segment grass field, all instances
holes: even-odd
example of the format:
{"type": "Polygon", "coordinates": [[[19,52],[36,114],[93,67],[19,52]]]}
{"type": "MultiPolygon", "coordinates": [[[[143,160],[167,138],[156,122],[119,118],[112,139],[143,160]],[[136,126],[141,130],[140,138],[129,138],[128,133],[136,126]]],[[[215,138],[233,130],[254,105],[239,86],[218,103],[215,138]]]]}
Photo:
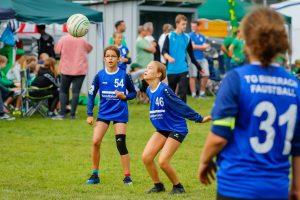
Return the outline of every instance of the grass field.
{"type": "MultiPolygon", "coordinates": [[[[160,169],[160,174],[168,192],[161,194],[149,195],[144,193],[153,186],[140,157],[144,146],[154,130],[149,119],[149,105],[142,105],[131,101],[129,105],[130,115],[130,120],[127,127],[127,145],[131,158],[131,171],[135,186],[129,187],[123,187],[123,174],[113,132],[112,126],[104,138],[101,148],[101,156],[100,170],[101,184],[95,185],[86,185],[85,183],[91,172],[91,157],[90,152],[91,148],[92,128],[85,123],[86,115],[86,110],[84,106],[78,106],[78,120],[55,121],[35,115],[29,119],[18,119],[14,121],[0,121],[0,199],[108,199],[144,199],[192,199],[211,200],[215,198],[215,184],[208,187],[201,186],[197,179],[197,173],[199,161],[199,155],[210,127],[210,123],[204,124],[199,124],[189,121],[189,134],[175,155],[172,163],[177,171],[182,183],[185,187],[187,193],[179,196],[172,196],[168,194],[172,186],[160,169]]],[[[203,100],[188,99],[189,105],[203,115],[209,114],[213,103],[213,98],[203,100]]]]}

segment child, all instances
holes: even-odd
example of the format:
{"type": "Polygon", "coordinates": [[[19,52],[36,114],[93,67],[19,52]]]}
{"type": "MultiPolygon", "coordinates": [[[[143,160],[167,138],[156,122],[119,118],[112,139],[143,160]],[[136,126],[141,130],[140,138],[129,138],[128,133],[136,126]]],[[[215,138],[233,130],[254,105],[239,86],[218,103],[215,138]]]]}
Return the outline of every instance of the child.
{"type": "MultiPolygon", "coordinates": [[[[19,116],[21,115],[20,107],[21,107],[20,85],[20,82],[17,80],[9,80],[6,76],[2,70],[0,70],[0,84],[2,87],[3,88],[2,95],[3,100],[5,100],[5,101],[4,105],[7,109],[13,101],[16,100],[16,104],[15,109],[13,112],[14,115],[19,116]]],[[[0,68],[3,68],[7,63],[7,58],[4,56],[0,56],[0,68]]]]}
{"type": "Polygon", "coordinates": [[[113,36],[114,44],[119,50],[120,52],[120,57],[121,57],[119,62],[118,65],[119,68],[126,71],[127,65],[131,63],[131,59],[129,51],[127,47],[122,45],[122,37],[123,39],[122,33],[114,32],[113,36]]]}
{"type": "Polygon", "coordinates": [[[217,173],[217,200],[231,200],[236,199],[243,200],[247,199],[256,200],[268,199],[277,200],[300,200],[300,91],[299,81],[285,69],[274,62],[278,53],[289,52],[290,48],[287,34],[282,17],[275,11],[268,8],[259,8],[244,18],[241,24],[241,33],[245,40],[245,49],[251,63],[229,71],[223,80],[212,111],[213,125],[207,139],[202,152],[199,170],[199,179],[205,185],[210,184],[210,177],[213,177],[213,172],[216,168],[212,158],[217,155],[217,163],[219,167],[217,173]],[[290,168],[293,171],[290,184],[289,177],[290,168]],[[289,165],[292,160],[292,167],[289,165]]]}
{"type": "Polygon", "coordinates": [[[4,105],[3,100],[4,100],[16,90],[16,88],[13,88],[15,83],[12,81],[7,79],[4,73],[1,69],[5,67],[7,63],[7,58],[4,56],[0,55],[0,120],[14,120],[15,118],[8,115],[4,112],[4,105]]]}
{"type": "Polygon", "coordinates": [[[147,94],[150,100],[150,119],[156,130],[148,142],[143,153],[143,161],[154,183],[154,187],[147,192],[150,193],[156,193],[165,191],[165,188],[159,177],[157,168],[154,162],[154,159],[160,150],[159,164],[161,168],[166,174],[172,183],[173,184],[173,188],[170,194],[179,194],[185,192],[184,188],[180,182],[173,167],[171,166],[170,161],[184,139],[188,132],[187,126],[185,118],[192,120],[199,123],[210,121],[210,116],[204,117],[204,118],[189,107],[181,100],[173,92],[165,83],[161,82],[166,76],[166,67],[158,61],[151,61],[148,65],[144,74],[144,78],[149,85],[147,90],[147,94]]]}
{"type": "Polygon", "coordinates": [[[295,60],[294,69],[293,67],[292,73],[299,78],[297,79],[300,79],[300,59],[296,59],[298,60],[295,60]]]}
{"type": "Polygon", "coordinates": [[[96,75],[89,91],[87,110],[88,117],[87,118],[87,124],[93,125],[94,121],[93,116],[93,110],[95,97],[99,89],[100,99],[99,111],[96,125],[94,129],[92,149],[92,160],[93,168],[91,177],[87,180],[87,184],[96,184],[100,182],[98,171],[100,159],[100,146],[103,138],[108,128],[111,120],[113,122],[115,133],[117,147],[121,157],[122,166],[124,170],[124,185],[132,185],[132,180],[130,174],[130,160],[126,144],[126,124],[128,121],[128,108],[127,101],[136,98],[136,92],[133,83],[129,75],[127,75],[125,71],[119,69],[118,64],[120,57],[120,52],[118,48],[114,46],[110,46],[104,49],[104,59],[106,67],[96,75]],[[128,90],[128,94],[126,96],[126,90],[128,90]]]}
{"type": "Polygon", "coordinates": [[[32,81],[31,86],[33,88],[46,88],[52,86],[50,89],[37,91],[31,90],[30,95],[33,96],[39,97],[43,96],[52,95],[53,97],[48,99],[48,105],[49,113],[48,111],[49,117],[53,117],[55,109],[56,109],[59,98],[59,91],[58,93],[59,86],[57,77],[57,73],[55,69],[55,66],[56,62],[54,58],[50,58],[46,59],[43,66],[39,68],[39,70],[34,80],[32,81]]]}

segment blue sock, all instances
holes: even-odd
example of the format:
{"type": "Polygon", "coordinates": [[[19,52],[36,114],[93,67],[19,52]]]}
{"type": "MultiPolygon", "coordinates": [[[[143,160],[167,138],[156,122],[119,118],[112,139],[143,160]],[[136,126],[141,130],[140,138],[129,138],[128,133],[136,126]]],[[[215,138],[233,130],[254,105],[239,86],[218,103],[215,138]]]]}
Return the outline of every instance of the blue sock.
{"type": "Polygon", "coordinates": [[[92,170],[92,173],[98,176],[98,170],[92,170]]]}

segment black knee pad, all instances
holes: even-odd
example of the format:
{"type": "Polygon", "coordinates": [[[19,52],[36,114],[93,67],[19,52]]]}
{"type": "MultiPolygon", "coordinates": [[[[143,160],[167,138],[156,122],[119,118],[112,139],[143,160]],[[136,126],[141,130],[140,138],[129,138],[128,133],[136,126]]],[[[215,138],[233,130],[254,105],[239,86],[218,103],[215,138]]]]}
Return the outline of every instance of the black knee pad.
{"type": "Polygon", "coordinates": [[[116,135],[116,143],[118,150],[120,154],[120,155],[124,155],[128,154],[128,151],[126,145],[126,135],[124,134],[120,134],[116,135]]]}

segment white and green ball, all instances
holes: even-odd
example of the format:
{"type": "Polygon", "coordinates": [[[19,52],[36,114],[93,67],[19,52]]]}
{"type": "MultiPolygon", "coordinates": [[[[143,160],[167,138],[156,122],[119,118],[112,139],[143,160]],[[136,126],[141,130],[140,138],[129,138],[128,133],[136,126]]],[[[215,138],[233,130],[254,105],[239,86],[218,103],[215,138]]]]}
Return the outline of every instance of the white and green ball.
{"type": "Polygon", "coordinates": [[[90,23],[88,19],[85,15],[79,14],[74,14],[68,18],[67,23],[67,29],[70,34],[75,37],[81,37],[87,34],[88,32],[90,23]]]}

